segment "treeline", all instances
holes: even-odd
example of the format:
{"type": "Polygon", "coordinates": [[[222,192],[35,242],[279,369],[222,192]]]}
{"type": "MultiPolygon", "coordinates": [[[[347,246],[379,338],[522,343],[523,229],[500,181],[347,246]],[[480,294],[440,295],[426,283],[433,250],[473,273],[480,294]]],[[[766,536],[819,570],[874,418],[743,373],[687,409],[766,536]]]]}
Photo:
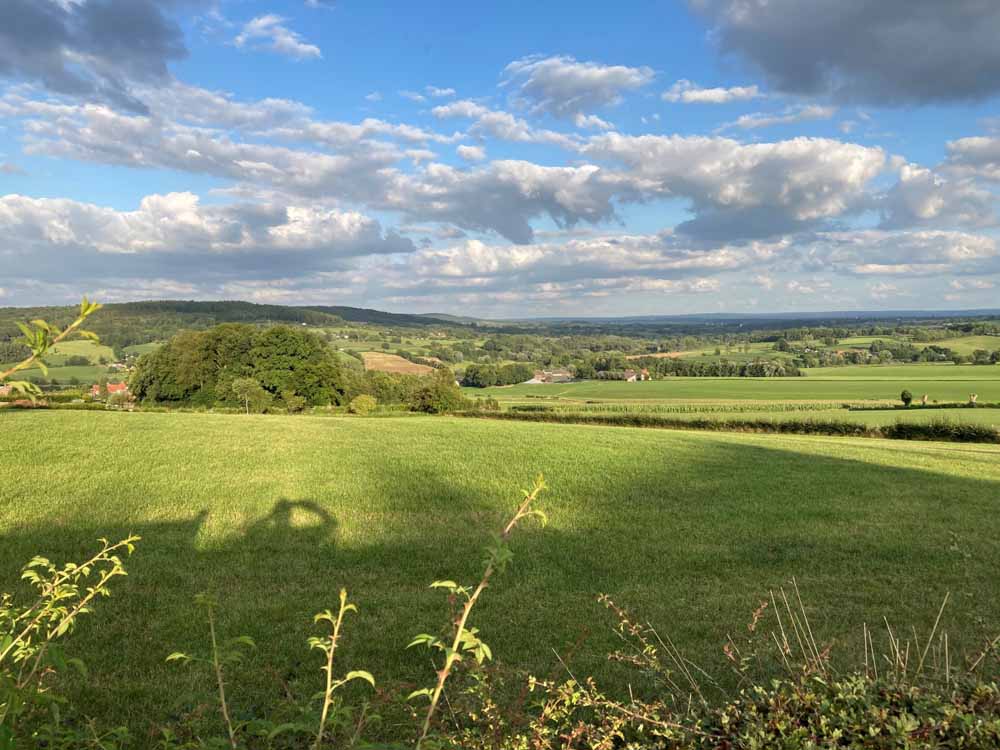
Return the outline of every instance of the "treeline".
{"type": "Polygon", "coordinates": [[[994,365],[1000,362],[1000,350],[991,351],[984,349],[975,350],[971,355],[961,354],[947,347],[931,344],[923,347],[919,347],[907,342],[876,340],[866,348],[853,348],[841,351],[813,351],[808,346],[800,348],[793,347],[786,340],[779,340],[775,345],[776,350],[795,354],[795,363],[801,367],[829,367],[853,365],[886,364],[893,362],[908,363],[944,363],[986,365],[994,365]]]}
{"type": "Polygon", "coordinates": [[[662,358],[644,357],[630,362],[637,369],[647,369],[654,379],[673,376],[686,377],[748,377],[759,378],[782,377],[797,377],[803,375],[798,367],[791,362],[776,360],[759,360],[748,362],[735,362],[726,360],[710,361],[687,360],[682,358],[662,358]]]}
{"type": "Polygon", "coordinates": [[[484,387],[510,385],[521,383],[531,379],[534,375],[534,369],[526,364],[514,363],[500,366],[471,364],[466,368],[461,385],[469,387],[484,387]]]}

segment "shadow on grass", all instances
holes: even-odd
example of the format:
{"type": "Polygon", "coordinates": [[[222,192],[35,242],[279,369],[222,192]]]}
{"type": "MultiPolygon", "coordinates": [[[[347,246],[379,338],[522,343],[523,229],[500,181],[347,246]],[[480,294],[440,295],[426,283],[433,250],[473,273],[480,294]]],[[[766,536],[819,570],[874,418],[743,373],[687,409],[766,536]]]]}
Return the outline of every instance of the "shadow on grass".
{"type": "MultiPolygon", "coordinates": [[[[91,667],[92,679],[77,688],[95,716],[142,726],[160,721],[211,694],[211,681],[162,661],[169,651],[204,649],[207,629],[191,601],[198,591],[211,591],[220,602],[219,627],[226,635],[251,634],[260,651],[236,676],[232,693],[239,710],[250,713],[281,699],[286,689],[309,695],[319,684],[318,660],[305,648],[313,613],[335,605],[339,588],[346,587],[362,611],[347,624],[341,665],[372,670],[382,683],[396,679],[426,682],[431,674],[426,652],[403,650],[411,635],[445,627],[449,612],[444,595],[426,588],[436,578],[473,582],[481,569],[482,548],[517,499],[516,489],[544,468],[552,489],[539,502],[553,517],[549,528],[528,527],[514,536],[514,566],[488,590],[474,620],[500,660],[544,674],[554,663],[553,653],[589,634],[573,668],[618,680],[604,657],[617,643],[594,597],[605,591],[666,630],[696,662],[722,669],[720,647],[727,633],[738,633],[766,591],[796,576],[814,615],[819,638],[850,644],[864,622],[880,622],[883,614],[904,627],[929,625],[946,590],[954,594],[950,625],[967,630],[998,623],[994,573],[1000,564],[1000,521],[994,507],[1000,483],[712,439],[699,444],[697,457],[670,455],[668,440],[663,453],[633,461],[614,445],[613,432],[606,445],[594,445],[590,471],[582,477],[579,464],[557,460],[546,444],[526,458],[507,445],[498,445],[494,464],[442,472],[439,454],[428,452],[372,464],[360,478],[387,516],[346,507],[336,485],[307,498],[277,497],[266,512],[222,539],[204,533],[214,511],[210,507],[176,519],[114,524],[56,518],[0,536],[0,591],[16,587],[17,568],[36,553],[61,561],[82,559],[97,537],[143,536],[125,580],[114,583],[114,596],[83,622],[73,648],[91,667]]],[[[171,498],[152,498],[151,507],[165,507],[171,498]]]]}

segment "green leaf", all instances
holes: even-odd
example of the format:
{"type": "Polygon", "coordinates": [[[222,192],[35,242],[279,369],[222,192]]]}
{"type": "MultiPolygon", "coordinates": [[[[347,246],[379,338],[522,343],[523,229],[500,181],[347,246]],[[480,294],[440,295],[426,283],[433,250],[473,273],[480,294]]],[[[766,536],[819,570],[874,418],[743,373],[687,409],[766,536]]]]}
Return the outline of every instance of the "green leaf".
{"type": "Polygon", "coordinates": [[[349,681],[357,679],[361,679],[370,683],[372,687],[375,687],[375,679],[369,672],[362,670],[357,670],[349,672],[345,677],[344,680],[349,681]]]}
{"type": "Polygon", "coordinates": [[[429,586],[432,588],[445,588],[450,590],[454,590],[459,587],[456,582],[449,580],[438,580],[440,581],[435,581],[429,586]]]}
{"type": "Polygon", "coordinates": [[[429,698],[433,697],[433,691],[427,687],[423,689],[415,690],[408,695],[406,699],[408,701],[413,699],[417,697],[425,696],[429,698]]]}
{"type": "Polygon", "coordinates": [[[180,661],[190,661],[192,657],[182,652],[173,652],[166,658],[165,662],[180,661]]]}
{"type": "Polygon", "coordinates": [[[429,648],[439,641],[437,637],[429,634],[419,634],[410,642],[406,648],[410,648],[417,645],[426,644],[429,648]]]}

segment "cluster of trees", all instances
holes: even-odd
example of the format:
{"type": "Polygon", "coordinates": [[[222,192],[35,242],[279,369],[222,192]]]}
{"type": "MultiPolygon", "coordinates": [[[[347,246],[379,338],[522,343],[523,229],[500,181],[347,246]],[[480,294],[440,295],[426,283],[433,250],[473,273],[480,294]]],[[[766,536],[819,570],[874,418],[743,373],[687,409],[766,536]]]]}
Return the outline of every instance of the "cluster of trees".
{"type": "Polygon", "coordinates": [[[825,351],[795,350],[784,340],[780,340],[775,343],[775,350],[796,352],[796,364],[803,367],[885,364],[892,362],[913,363],[920,362],[989,365],[1000,363],[1000,350],[992,352],[984,349],[977,350],[970,356],[961,354],[947,347],[931,344],[923,347],[919,347],[907,342],[876,340],[865,349],[855,348],[842,351],[825,351]]]}
{"type": "Polygon", "coordinates": [[[472,387],[484,387],[522,383],[532,378],[534,374],[534,368],[526,364],[518,363],[513,363],[500,366],[471,364],[466,368],[461,385],[472,387]]]}
{"type": "Polygon", "coordinates": [[[797,366],[791,362],[776,360],[757,360],[749,362],[735,362],[726,360],[710,361],[687,360],[680,358],[655,358],[649,357],[632,361],[633,369],[647,368],[653,378],[674,376],[687,377],[797,377],[802,374],[797,366]]]}
{"type": "Polygon", "coordinates": [[[367,414],[377,404],[395,405],[432,414],[469,407],[450,370],[440,369],[427,377],[343,369],[334,351],[318,336],[305,329],[280,325],[265,328],[242,324],[225,324],[202,331],[180,332],[164,346],[140,358],[129,384],[133,394],[139,401],[203,406],[222,405],[236,406],[251,414],[267,411],[298,412],[310,406],[342,405],[357,402],[367,414]]]}
{"type": "Polygon", "coordinates": [[[162,347],[140,358],[131,379],[130,388],[138,400],[157,402],[185,402],[194,404],[239,403],[249,410],[252,404],[257,412],[265,409],[271,399],[303,398],[306,404],[321,405],[342,403],[346,391],[342,369],[336,357],[323,341],[306,330],[281,325],[264,328],[243,324],[224,324],[204,331],[191,331],[178,334],[162,347]],[[251,389],[248,381],[255,383],[260,390],[251,389]]]}

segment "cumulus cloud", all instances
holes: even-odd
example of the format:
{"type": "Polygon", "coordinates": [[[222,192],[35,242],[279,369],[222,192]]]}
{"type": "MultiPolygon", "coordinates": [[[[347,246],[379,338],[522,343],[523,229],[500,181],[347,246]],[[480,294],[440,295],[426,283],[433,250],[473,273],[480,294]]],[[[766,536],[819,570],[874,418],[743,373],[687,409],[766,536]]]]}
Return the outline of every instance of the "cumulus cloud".
{"type": "Polygon", "coordinates": [[[654,72],[649,67],[631,67],[619,65],[606,65],[594,62],[580,62],[569,56],[542,57],[532,56],[513,61],[504,69],[505,83],[516,91],[515,98],[536,113],[545,113],[554,117],[570,119],[598,108],[618,104],[625,93],[639,89],[654,80],[654,72]]]}
{"type": "MultiPolygon", "coordinates": [[[[460,118],[475,120],[469,130],[470,134],[483,137],[487,136],[513,142],[550,144],[571,150],[577,149],[582,141],[577,137],[546,129],[535,128],[526,121],[507,112],[491,109],[477,102],[469,100],[460,100],[434,107],[432,113],[437,119],[460,118]]],[[[591,122],[584,117],[584,122],[591,122]]],[[[597,117],[598,122],[604,123],[597,117]]]]}
{"type": "Polygon", "coordinates": [[[763,97],[757,85],[745,86],[703,88],[688,80],[680,79],[670,89],[662,94],[662,99],[671,102],[710,104],[723,104],[738,101],[746,101],[763,97]]]}
{"type": "Polygon", "coordinates": [[[572,226],[580,222],[600,223],[616,216],[612,200],[621,182],[592,165],[573,167],[547,167],[524,161],[507,160],[491,162],[488,166],[463,171],[436,162],[411,175],[396,173],[380,207],[397,210],[416,220],[434,220],[447,222],[471,231],[493,231],[516,243],[530,243],[535,235],[530,221],[545,215],[560,226],[572,226]]]}
{"type": "Polygon", "coordinates": [[[235,37],[234,43],[238,48],[263,49],[297,60],[316,59],[323,57],[319,47],[304,41],[300,34],[288,28],[285,24],[288,19],[274,14],[267,14],[252,19],[245,24],[240,34],[235,37]]]}
{"type": "Polygon", "coordinates": [[[429,85],[425,89],[428,95],[435,98],[447,98],[454,97],[457,91],[453,88],[442,88],[429,85]]]}
{"type": "Polygon", "coordinates": [[[113,281],[122,278],[171,278],[180,283],[209,278],[268,278],[278,275],[305,274],[348,267],[350,258],[415,251],[410,241],[381,228],[379,222],[360,213],[307,205],[238,204],[234,205],[204,205],[190,192],[146,196],[135,211],[125,211],[64,199],[39,199],[16,195],[0,196],[0,230],[8,240],[3,258],[23,268],[44,268],[47,281],[60,282],[75,278],[113,281]]]}
{"type": "Polygon", "coordinates": [[[0,174],[12,176],[22,176],[26,175],[25,170],[16,164],[9,162],[0,162],[0,174]]]}
{"type": "Polygon", "coordinates": [[[486,153],[484,148],[479,146],[461,145],[457,147],[456,151],[459,157],[467,161],[474,162],[482,161],[486,159],[486,153]]]}
{"type": "Polygon", "coordinates": [[[855,231],[822,233],[807,245],[803,245],[803,261],[807,269],[820,269],[864,276],[901,276],[934,275],[944,273],[977,273],[995,267],[1000,257],[996,240],[989,236],[953,231],[925,230],[902,232],[892,232],[880,230],[859,230],[855,231]]]}
{"type": "Polygon", "coordinates": [[[187,53],[180,27],[163,13],[163,6],[172,4],[162,0],[89,0],[85,2],[58,2],[54,0],[5,0],[0,28],[0,76],[15,76],[40,85],[55,93],[108,103],[131,111],[146,112],[146,106],[131,92],[134,82],[163,81],[168,78],[168,63],[185,57],[187,53]]]}
{"type": "Polygon", "coordinates": [[[698,238],[719,240],[770,236],[814,226],[856,210],[867,200],[866,187],[884,168],[885,156],[881,149],[817,138],[800,138],[772,143],[743,144],[731,139],[715,137],[651,136],[626,136],[615,133],[593,137],[582,152],[591,158],[617,161],[627,166],[632,187],[644,195],[687,199],[696,217],[677,229],[698,238]]]}
{"type": "Polygon", "coordinates": [[[904,164],[900,170],[899,181],[884,197],[881,207],[883,219],[880,225],[886,228],[896,228],[913,226],[918,224],[975,227],[986,227],[998,224],[997,197],[968,179],[949,179],[929,169],[913,164],[904,164]]]}
{"type": "Polygon", "coordinates": [[[708,19],[722,51],[744,58],[766,75],[773,88],[795,94],[831,94],[842,100],[868,102],[880,105],[943,102],[986,98],[1000,92],[1000,4],[981,0],[798,0],[689,0],[690,4],[708,19]]]}
{"type": "Polygon", "coordinates": [[[995,288],[996,284],[991,281],[983,279],[968,279],[960,280],[956,279],[951,281],[949,285],[951,289],[958,291],[976,291],[989,290],[995,288]]]}
{"type": "Polygon", "coordinates": [[[993,181],[1000,182],[1000,137],[977,136],[960,139],[947,143],[947,158],[944,166],[953,174],[970,177],[978,177],[993,181]]]}
{"type": "Polygon", "coordinates": [[[766,113],[760,112],[743,115],[726,127],[734,127],[744,129],[757,129],[781,125],[785,125],[814,120],[830,119],[836,114],[836,107],[816,105],[804,105],[787,108],[779,113],[766,113]]]}

